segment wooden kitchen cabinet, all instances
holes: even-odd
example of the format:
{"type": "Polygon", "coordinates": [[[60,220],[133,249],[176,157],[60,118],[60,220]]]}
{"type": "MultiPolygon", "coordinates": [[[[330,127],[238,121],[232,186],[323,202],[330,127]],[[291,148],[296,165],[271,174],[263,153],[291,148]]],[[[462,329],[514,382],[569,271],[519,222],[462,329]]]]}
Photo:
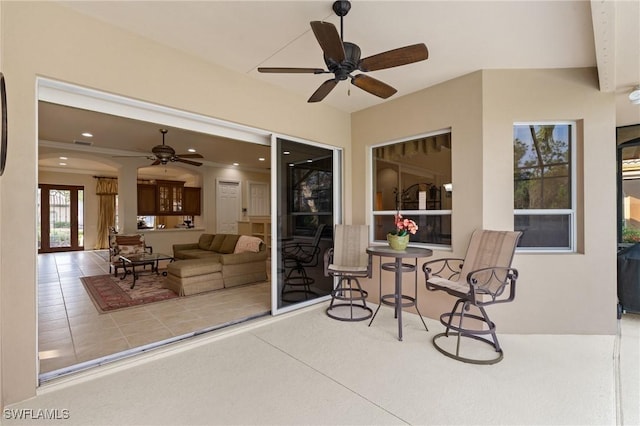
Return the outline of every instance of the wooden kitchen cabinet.
{"type": "Polygon", "coordinates": [[[183,215],[197,216],[201,215],[201,188],[195,187],[184,187],[184,182],[174,181],[167,181],[157,180],[155,184],[151,183],[138,183],[137,188],[137,216],[160,216],[183,215]]]}
{"type": "Polygon", "coordinates": [[[201,215],[201,188],[193,187],[184,187],[183,197],[184,205],[184,209],[183,214],[186,215],[197,216],[201,215]]]}
{"type": "Polygon", "coordinates": [[[183,195],[184,183],[175,181],[164,181],[158,180],[157,182],[158,215],[184,214],[183,195]]]}
{"type": "Polygon", "coordinates": [[[151,216],[156,215],[157,208],[156,201],[157,189],[155,184],[137,184],[137,216],[151,216]]]}

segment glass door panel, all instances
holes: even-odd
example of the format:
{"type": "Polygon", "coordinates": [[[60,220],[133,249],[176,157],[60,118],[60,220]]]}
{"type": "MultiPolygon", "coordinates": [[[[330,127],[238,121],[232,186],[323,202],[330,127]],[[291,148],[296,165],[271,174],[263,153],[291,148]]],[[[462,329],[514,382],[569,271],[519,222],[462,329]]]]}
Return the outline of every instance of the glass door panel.
{"type": "Polygon", "coordinates": [[[40,252],[83,250],[83,212],[84,192],[82,187],[70,186],[43,185],[39,185],[38,246],[40,252]]]}
{"type": "Polygon", "coordinates": [[[274,192],[276,209],[273,217],[275,240],[273,294],[273,313],[299,306],[305,306],[330,295],[333,288],[333,279],[324,275],[324,264],[323,257],[326,250],[333,246],[333,229],[340,206],[339,188],[340,184],[339,164],[340,152],[335,149],[277,138],[272,147],[276,173],[273,177],[274,192]]]}
{"type": "Polygon", "coordinates": [[[49,247],[53,249],[58,248],[69,248],[71,245],[70,218],[70,212],[71,194],[69,190],[50,189],[49,194],[49,215],[50,219],[49,224],[49,247]]]}
{"type": "Polygon", "coordinates": [[[618,146],[618,171],[619,175],[618,210],[619,225],[618,234],[618,243],[622,245],[628,245],[640,242],[640,140],[634,140],[618,146]]]}

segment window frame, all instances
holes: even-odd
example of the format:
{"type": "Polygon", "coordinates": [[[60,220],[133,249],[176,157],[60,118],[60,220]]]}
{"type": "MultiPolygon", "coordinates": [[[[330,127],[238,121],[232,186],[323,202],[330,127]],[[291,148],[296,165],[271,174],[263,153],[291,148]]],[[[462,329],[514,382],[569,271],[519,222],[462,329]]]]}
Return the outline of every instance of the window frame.
{"type": "MultiPolygon", "coordinates": [[[[445,134],[453,135],[451,127],[384,142],[377,144],[368,146],[367,155],[367,170],[368,187],[367,204],[367,216],[370,225],[376,223],[376,217],[394,216],[398,211],[396,210],[381,210],[377,211],[374,209],[375,201],[375,195],[374,191],[375,183],[375,164],[376,158],[374,152],[375,149],[391,145],[399,144],[424,138],[445,134]]],[[[399,214],[414,220],[416,216],[449,216],[449,221],[452,222],[452,218],[453,202],[451,202],[451,209],[425,210],[416,209],[410,210],[399,210],[399,214]]],[[[452,246],[453,236],[451,235],[449,244],[441,244],[410,241],[409,246],[429,248],[440,250],[451,250],[452,246]]],[[[374,244],[387,244],[386,240],[375,239],[375,230],[373,226],[369,226],[369,240],[374,244]]],[[[453,154],[451,157],[451,181],[447,183],[453,184],[453,154]]],[[[444,188],[440,188],[444,197],[445,193],[444,188]]],[[[453,227],[451,227],[451,234],[453,234],[453,227]]],[[[407,166],[410,168],[415,166],[407,166]]],[[[452,193],[448,195],[452,197],[452,193]]]]}
{"type": "MultiPolygon", "coordinates": [[[[553,247],[549,246],[531,247],[517,247],[515,252],[522,253],[573,253],[577,252],[577,154],[577,121],[569,120],[550,120],[548,121],[524,121],[514,122],[512,128],[512,134],[516,126],[532,126],[559,125],[570,126],[570,141],[569,145],[570,157],[568,162],[570,169],[569,177],[570,181],[569,187],[571,191],[570,202],[570,208],[564,209],[515,209],[515,197],[513,201],[514,229],[515,225],[516,216],[567,216],[570,222],[568,231],[569,247],[553,247]]],[[[512,192],[515,190],[515,179],[513,181],[514,186],[512,192]]],[[[512,167],[515,170],[515,160],[512,167]]],[[[514,140],[512,136],[512,150],[514,140]]]]}

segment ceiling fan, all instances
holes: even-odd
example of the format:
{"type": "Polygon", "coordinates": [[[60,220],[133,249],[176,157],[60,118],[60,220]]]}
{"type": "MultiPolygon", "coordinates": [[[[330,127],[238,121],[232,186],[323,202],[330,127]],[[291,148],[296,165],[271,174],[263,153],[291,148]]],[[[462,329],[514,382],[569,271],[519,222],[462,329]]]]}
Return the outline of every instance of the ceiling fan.
{"type": "Polygon", "coordinates": [[[169,162],[180,162],[196,166],[201,166],[203,163],[187,160],[184,158],[204,158],[201,154],[194,153],[190,154],[176,154],[173,148],[165,144],[165,136],[168,131],[167,129],[160,129],[162,136],[162,144],[154,146],[152,150],[155,160],[151,166],[160,164],[165,165],[169,162]]]}
{"type": "Polygon", "coordinates": [[[357,44],[343,41],[343,18],[349,11],[351,7],[350,1],[343,0],[333,2],[333,10],[340,18],[340,35],[333,24],[321,21],[313,21],[309,23],[324,54],[324,61],[329,71],[319,68],[294,68],[272,67],[259,67],[258,71],[262,73],[309,73],[314,74],[333,73],[335,77],[326,81],[313,93],[307,102],[318,102],[324,99],[340,81],[350,79],[352,84],[376,96],[385,99],[395,94],[397,90],[381,81],[364,74],[351,75],[355,71],[366,72],[380,70],[413,63],[428,59],[428,49],[424,43],[411,45],[388,51],[361,59],[361,51],[357,44]]]}
{"type": "Polygon", "coordinates": [[[154,156],[143,156],[149,159],[155,161],[151,164],[152,166],[161,164],[165,165],[170,162],[180,162],[196,166],[201,166],[203,163],[187,160],[184,158],[205,158],[200,154],[195,153],[185,154],[175,154],[175,150],[171,147],[165,144],[165,136],[168,131],[167,129],[160,129],[162,136],[162,144],[154,146],[151,151],[154,156]]]}

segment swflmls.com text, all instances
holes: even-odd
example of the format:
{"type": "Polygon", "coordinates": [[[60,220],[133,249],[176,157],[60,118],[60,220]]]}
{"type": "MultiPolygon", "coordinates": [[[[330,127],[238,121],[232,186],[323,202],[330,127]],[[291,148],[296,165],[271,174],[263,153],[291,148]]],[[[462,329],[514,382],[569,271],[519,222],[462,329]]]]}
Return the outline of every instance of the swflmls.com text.
{"type": "Polygon", "coordinates": [[[3,418],[7,420],[65,420],[70,418],[70,413],[68,409],[3,409],[3,418]]]}

